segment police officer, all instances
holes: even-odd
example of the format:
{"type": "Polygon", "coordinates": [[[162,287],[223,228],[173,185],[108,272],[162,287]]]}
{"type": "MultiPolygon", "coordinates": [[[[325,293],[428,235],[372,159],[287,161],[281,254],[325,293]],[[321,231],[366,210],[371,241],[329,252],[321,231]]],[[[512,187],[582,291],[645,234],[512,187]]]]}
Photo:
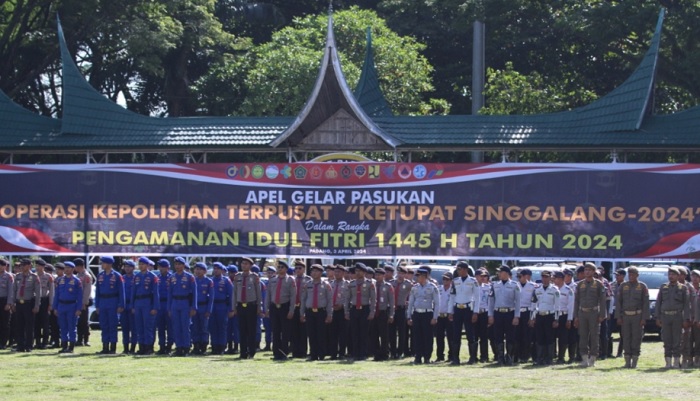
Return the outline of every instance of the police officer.
{"type": "Polygon", "coordinates": [[[294,264],[294,274],[296,289],[296,294],[294,314],[292,321],[291,343],[292,349],[292,356],[295,358],[305,358],[307,355],[307,331],[306,326],[300,319],[301,296],[304,285],[312,279],[306,273],[306,265],[303,261],[297,260],[294,264]]]}
{"type": "Polygon", "coordinates": [[[694,301],[696,297],[696,292],[692,284],[686,280],[690,275],[689,269],[684,266],[679,265],[675,266],[679,272],[678,282],[686,286],[688,290],[689,296],[691,322],[690,327],[683,329],[681,337],[681,368],[686,369],[692,365],[692,359],[691,330],[693,322],[692,322],[694,314],[694,301]]]}
{"type": "MultiPolygon", "coordinates": [[[[49,313],[49,335],[50,333],[48,348],[54,349],[55,348],[60,348],[60,332],[58,324],[58,319],[55,313],[49,313]]],[[[52,264],[47,264],[45,267],[45,271],[52,276],[54,285],[54,291],[55,293],[56,272],[57,268],[52,264]]],[[[61,275],[63,275],[63,270],[66,267],[61,263],[59,262],[62,268],[61,275]]],[[[51,306],[52,310],[55,310],[55,305],[53,305],[53,299],[51,299],[52,304],[51,306]]]]}
{"type": "Polygon", "coordinates": [[[265,268],[265,273],[264,277],[261,277],[261,285],[265,290],[263,296],[263,312],[265,316],[262,319],[262,323],[263,329],[265,333],[265,346],[261,351],[266,352],[272,351],[272,334],[271,321],[265,301],[267,293],[266,291],[269,289],[269,281],[276,276],[276,267],[269,265],[265,268]]]}
{"type": "Polygon", "coordinates": [[[473,314],[477,314],[477,322],[475,326],[475,336],[478,342],[478,346],[480,355],[479,362],[484,363],[489,361],[489,343],[495,350],[495,344],[493,340],[493,326],[489,326],[488,321],[488,311],[489,297],[491,290],[491,285],[488,270],[484,268],[478,270],[476,277],[479,283],[479,308],[474,310],[473,314]]]}
{"type": "Polygon", "coordinates": [[[134,276],[134,280],[131,303],[132,307],[131,312],[135,330],[135,337],[137,338],[139,346],[138,355],[152,355],[154,351],[155,333],[155,326],[156,318],[161,308],[160,281],[157,274],[149,270],[151,264],[149,259],[145,264],[139,259],[139,274],[134,276]]]}
{"type": "Polygon", "coordinates": [[[576,341],[575,330],[573,327],[574,305],[574,290],[564,283],[565,277],[565,273],[561,271],[554,272],[554,284],[559,290],[559,300],[558,304],[559,318],[558,326],[556,335],[557,341],[557,350],[558,352],[557,363],[561,364],[565,363],[565,355],[568,347],[569,351],[569,360],[572,361],[576,357],[572,353],[571,343],[576,341]]]}
{"type": "MultiPolygon", "coordinates": [[[[229,315],[229,319],[227,325],[227,347],[225,354],[231,355],[239,353],[240,336],[239,317],[235,314],[236,304],[232,292],[231,303],[232,313],[229,315]]],[[[239,273],[238,266],[234,264],[230,264],[227,268],[227,271],[229,279],[233,284],[235,280],[235,276],[239,273]]]]}
{"type": "Polygon", "coordinates": [[[439,294],[439,311],[438,320],[435,329],[435,341],[437,349],[437,357],[435,362],[441,362],[445,360],[445,340],[447,337],[448,353],[447,361],[454,361],[454,349],[455,345],[454,337],[455,331],[452,322],[448,316],[448,307],[453,278],[452,273],[447,272],[442,275],[442,285],[438,286],[439,294]]]}
{"type": "Polygon", "coordinates": [[[693,352],[693,366],[700,369],[700,270],[695,269],[691,271],[691,277],[692,285],[695,290],[695,294],[696,294],[692,309],[694,312],[692,328],[693,352]]]}
{"type": "Polygon", "coordinates": [[[474,326],[478,319],[478,311],[475,315],[474,310],[479,310],[481,297],[479,284],[475,278],[473,269],[467,262],[461,261],[456,266],[458,276],[451,281],[451,288],[449,292],[448,309],[447,311],[449,320],[453,322],[454,326],[453,342],[452,346],[453,350],[453,359],[451,359],[451,365],[460,365],[460,353],[463,329],[466,333],[469,347],[469,356],[468,364],[471,365],[477,362],[477,345],[474,326]]]}
{"type": "Polygon", "coordinates": [[[198,294],[197,299],[196,313],[193,317],[193,322],[191,328],[191,334],[193,346],[193,355],[205,355],[209,341],[209,322],[213,309],[214,296],[213,291],[214,291],[213,282],[210,278],[206,277],[207,265],[203,262],[197,262],[194,269],[195,273],[195,282],[198,294]]]}
{"type": "Polygon", "coordinates": [[[395,308],[396,306],[394,330],[390,330],[390,346],[393,360],[408,356],[409,352],[409,346],[407,320],[406,306],[413,283],[407,279],[408,269],[404,266],[397,267],[397,278],[394,283],[395,308]]]}
{"type": "Polygon", "coordinates": [[[168,290],[168,308],[172,324],[172,328],[176,350],[173,356],[183,357],[189,354],[191,343],[191,334],[190,330],[191,318],[195,316],[198,303],[198,294],[194,276],[190,273],[185,271],[186,264],[184,258],[175,258],[175,273],[170,276],[168,290]]]}
{"type": "Polygon", "coordinates": [[[78,320],[77,335],[77,339],[76,346],[90,346],[89,339],[90,335],[89,318],[88,308],[93,305],[92,292],[94,281],[93,276],[86,270],[85,261],[81,258],[77,258],[73,260],[75,267],[74,274],[81,281],[83,292],[82,302],[83,306],[82,312],[78,320]]]}
{"type": "Polygon", "coordinates": [[[625,368],[636,368],[641,349],[641,346],[645,323],[650,318],[649,301],[649,292],[646,284],[637,280],[639,276],[638,268],[634,266],[630,266],[627,270],[628,281],[622,282],[618,287],[615,298],[616,302],[615,310],[617,315],[617,323],[621,328],[621,341],[624,344],[625,368]]]}
{"type": "Polygon", "coordinates": [[[551,272],[546,270],[541,272],[542,280],[542,284],[536,286],[532,296],[530,324],[535,330],[536,349],[534,365],[551,365],[554,354],[554,345],[555,333],[559,324],[559,303],[560,291],[555,285],[551,285],[551,272]]]}
{"type": "MultiPolygon", "coordinates": [[[[614,301],[611,308],[608,331],[610,336],[609,343],[609,355],[607,356],[613,357],[613,348],[612,334],[616,331],[621,332],[621,328],[618,324],[618,318],[620,318],[620,313],[616,310],[617,298],[617,293],[620,286],[625,280],[627,274],[625,269],[621,268],[615,271],[615,280],[610,285],[614,301]]],[[[623,347],[623,340],[621,336],[618,343],[617,355],[616,353],[615,357],[622,357],[623,347]]]]}
{"type": "Polygon", "coordinates": [[[12,299],[9,303],[14,303],[13,312],[13,316],[17,321],[16,343],[18,352],[31,352],[33,343],[35,316],[39,311],[41,300],[41,285],[38,276],[31,271],[32,263],[30,259],[21,259],[20,264],[21,272],[17,274],[15,278],[12,299]]]}
{"type": "Polygon", "coordinates": [[[134,315],[132,311],[133,307],[132,301],[133,297],[133,289],[135,276],[134,272],[136,264],[133,260],[125,259],[122,264],[125,300],[125,305],[124,312],[120,314],[120,321],[122,334],[123,354],[134,354],[136,351],[137,338],[134,321],[134,315]]]}
{"type": "Polygon", "coordinates": [[[95,299],[96,310],[99,315],[99,319],[103,348],[98,354],[116,354],[116,348],[118,337],[118,314],[123,312],[125,304],[125,298],[123,278],[121,274],[113,270],[113,264],[116,262],[112,256],[103,256],[99,259],[102,265],[102,269],[97,278],[96,294],[95,299]]]}
{"type": "Polygon", "coordinates": [[[291,322],[294,315],[294,310],[291,306],[291,302],[296,299],[296,283],[294,279],[287,274],[289,266],[287,262],[283,261],[279,261],[276,271],[277,275],[268,281],[268,287],[265,300],[267,315],[271,318],[272,334],[272,343],[273,359],[278,361],[287,360],[289,352],[289,344],[291,332],[291,322]]]}
{"type": "Polygon", "coordinates": [[[10,324],[12,305],[12,293],[14,285],[14,275],[13,275],[7,271],[10,264],[8,260],[0,257],[0,350],[6,349],[10,336],[10,324]]]}
{"type": "Polygon", "coordinates": [[[582,359],[581,364],[582,367],[594,367],[599,351],[600,326],[607,316],[606,301],[606,290],[601,281],[593,278],[597,267],[588,261],[584,266],[584,279],[578,282],[576,286],[574,314],[574,326],[578,329],[579,339],[579,352],[582,359]]]}
{"type": "Polygon", "coordinates": [[[227,339],[226,337],[229,317],[233,315],[233,307],[232,303],[233,289],[233,285],[230,279],[224,273],[228,269],[220,262],[213,262],[213,290],[214,294],[213,308],[211,316],[209,320],[209,329],[211,337],[212,355],[223,355],[225,351],[227,339]]]}
{"type": "MultiPolygon", "coordinates": [[[[160,297],[159,302],[160,307],[156,316],[156,325],[158,333],[159,350],[156,354],[161,355],[166,355],[170,354],[174,339],[174,335],[172,325],[172,319],[170,315],[168,299],[170,280],[173,274],[170,270],[170,262],[166,259],[161,259],[157,262],[158,270],[158,292],[160,297]]],[[[142,262],[148,267],[148,259],[144,257],[139,260],[139,268],[141,269],[142,262]]],[[[186,260],[180,256],[174,259],[184,264],[186,260]]]]}
{"type": "Polygon", "coordinates": [[[376,284],[375,285],[377,293],[377,305],[375,313],[376,334],[374,350],[374,361],[384,361],[389,359],[389,323],[394,321],[395,311],[395,302],[394,289],[391,283],[385,282],[386,272],[382,267],[375,269],[376,284]]]}
{"type": "Polygon", "coordinates": [[[309,337],[310,352],[307,361],[323,360],[325,356],[326,328],[332,321],[332,291],[330,286],[327,282],[322,280],[323,266],[314,263],[311,267],[312,280],[305,284],[302,291],[301,304],[301,321],[307,325],[307,330],[309,337]]]}
{"type": "Polygon", "coordinates": [[[415,358],[414,363],[419,364],[424,363],[429,365],[432,354],[433,335],[432,334],[433,327],[437,324],[439,301],[438,289],[436,285],[428,280],[429,270],[422,266],[416,271],[417,277],[416,276],[417,284],[411,289],[407,309],[407,324],[412,327],[415,338],[415,358]]]}
{"type": "Polygon", "coordinates": [[[40,258],[35,261],[35,269],[41,283],[41,302],[39,311],[36,315],[35,330],[35,340],[37,349],[46,349],[49,341],[49,317],[52,311],[54,295],[54,280],[53,275],[45,271],[47,264],[43,259],[40,258]]]}
{"type": "Polygon", "coordinates": [[[520,317],[521,285],[511,279],[511,271],[508,266],[502,265],[499,269],[499,280],[492,284],[489,299],[489,325],[494,325],[494,340],[496,344],[497,352],[497,363],[500,365],[512,365],[513,361],[513,349],[515,341],[515,329],[519,324],[520,317]]]}
{"type": "Polygon", "coordinates": [[[366,267],[363,263],[357,262],[354,267],[355,280],[349,282],[345,302],[345,317],[349,322],[351,337],[353,358],[357,361],[366,361],[368,350],[369,322],[373,319],[376,311],[376,289],[374,283],[365,277],[366,267]]]}
{"type": "Polygon", "coordinates": [[[662,338],[664,345],[664,352],[666,368],[680,368],[680,351],[682,330],[690,327],[691,316],[690,315],[690,305],[688,288],[677,280],[680,274],[677,267],[673,266],[668,269],[669,282],[665,283],[660,287],[656,305],[658,312],[657,325],[662,328],[662,338]]]}
{"type": "Polygon", "coordinates": [[[251,258],[243,257],[240,262],[242,271],[235,276],[233,296],[236,307],[234,313],[239,317],[241,346],[240,355],[240,359],[253,359],[257,350],[256,333],[256,325],[258,321],[258,317],[262,317],[262,298],[259,277],[250,271],[254,263],[251,258]]]}
{"type": "Polygon", "coordinates": [[[535,283],[531,281],[532,273],[530,269],[525,268],[518,271],[517,276],[521,290],[520,313],[524,318],[519,320],[519,324],[516,329],[515,339],[514,362],[527,362],[530,357],[533,353],[532,346],[534,338],[534,329],[529,324],[529,319],[531,312],[532,295],[535,289],[535,283]]]}
{"type": "Polygon", "coordinates": [[[335,273],[334,278],[330,283],[332,288],[333,318],[330,328],[330,341],[329,346],[330,350],[329,354],[331,360],[342,359],[345,357],[347,344],[347,321],[345,320],[344,305],[344,300],[348,282],[345,278],[345,274],[348,269],[344,266],[339,264],[335,266],[335,273]]]}
{"type": "Polygon", "coordinates": [[[77,334],[77,321],[82,312],[82,302],[83,296],[82,289],[82,285],[79,279],[73,275],[73,270],[75,266],[73,262],[67,261],[63,263],[64,267],[64,275],[56,280],[55,292],[54,299],[52,303],[56,307],[54,314],[58,317],[61,337],[61,349],[58,353],[73,353],[77,334]]]}

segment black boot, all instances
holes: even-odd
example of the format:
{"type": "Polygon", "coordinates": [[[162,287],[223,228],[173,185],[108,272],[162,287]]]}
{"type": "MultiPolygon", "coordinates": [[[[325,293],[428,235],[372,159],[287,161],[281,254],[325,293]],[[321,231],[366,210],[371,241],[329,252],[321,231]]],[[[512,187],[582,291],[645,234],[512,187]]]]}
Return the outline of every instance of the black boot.
{"type": "Polygon", "coordinates": [[[543,347],[539,345],[535,345],[535,358],[533,358],[533,365],[536,366],[543,365],[543,353],[542,349],[543,347]]]}
{"type": "Polygon", "coordinates": [[[618,344],[617,354],[616,355],[618,358],[622,356],[623,352],[623,340],[621,337],[618,344]]]}
{"type": "Polygon", "coordinates": [[[130,344],[130,354],[134,355],[135,353],[136,355],[136,344],[130,344]]]}
{"type": "Polygon", "coordinates": [[[514,356],[513,345],[508,344],[510,345],[506,345],[506,354],[504,358],[505,364],[507,366],[512,366],[513,364],[513,354],[514,356]]]}
{"type": "Polygon", "coordinates": [[[233,355],[234,354],[233,341],[229,341],[228,343],[228,347],[225,353],[229,355],[233,355]]]}
{"type": "Polygon", "coordinates": [[[566,348],[563,346],[559,345],[558,349],[557,362],[559,364],[564,364],[565,362],[565,356],[566,348]]]}
{"type": "Polygon", "coordinates": [[[68,348],[67,353],[74,353],[75,342],[69,342],[68,344],[68,348]]]}
{"type": "Polygon", "coordinates": [[[488,342],[482,341],[479,343],[480,349],[480,360],[478,360],[482,363],[486,363],[489,359],[488,355],[489,353],[489,349],[488,342]]]}
{"type": "Polygon", "coordinates": [[[86,334],[84,337],[83,346],[89,347],[90,346],[89,339],[89,334],[86,334]]]}
{"type": "Polygon", "coordinates": [[[546,353],[545,362],[546,365],[551,365],[553,361],[555,349],[554,351],[554,344],[549,344],[546,349],[546,353]]]}
{"type": "Polygon", "coordinates": [[[111,342],[110,345],[109,354],[113,355],[116,354],[117,343],[115,342],[111,342]]]}
{"type": "Polygon", "coordinates": [[[59,355],[61,353],[67,353],[68,349],[68,343],[64,341],[61,341],[61,350],[58,351],[59,355]]]}
{"type": "Polygon", "coordinates": [[[238,354],[239,352],[239,345],[238,343],[234,343],[233,354],[238,354]]]}
{"type": "Polygon", "coordinates": [[[100,351],[95,354],[105,355],[109,354],[110,350],[109,343],[103,343],[103,347],[101,351],[100,351]]]}
{"type": "Polygon", "coordinates": [[[505,361],[504,346],[503,344],[498,344],[496,347],[496,361],[498,365],[505,365],[505,361]]]}
{"type": "Polygon", "coordinates": [[[130,348],[129,344],[123,344],[123,350],[122,354],[127,355],[131,354],[130,353],[130,348]]]}
{"type": "Polygon", "coordinates": [[[469,359],[467,363],[467,365],[471,365],[476,363],[477,361],[477,350],[478,344],[474,343],[473,344],[469,344],[469,359]]]}

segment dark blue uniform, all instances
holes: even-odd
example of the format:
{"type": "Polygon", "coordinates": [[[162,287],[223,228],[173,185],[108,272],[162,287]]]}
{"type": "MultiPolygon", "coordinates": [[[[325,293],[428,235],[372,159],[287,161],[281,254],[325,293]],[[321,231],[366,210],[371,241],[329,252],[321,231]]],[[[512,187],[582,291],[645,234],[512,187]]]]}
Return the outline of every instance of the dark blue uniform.
{"type": "Polygon", "coordinates": [[[229,313],[233,311],[232,304],[233,286],[231,281],[227,276],[215,277],[213,279],[213,309],[209,321],[209,326],[212,348],[212,353],[218,355],[224,352],[227,338],[228,318],[229,313]]]}
{"type": "Polygon", "coordinates": [[[137,344],[137,337],[134,322],[134,316],[132,312],[132,296],[134,283],[134,279],[136,274],[132,272],[132,274],[123,274],[125,301],[125,307],[124,312],[120,315],[120,319],[122,335],[122,342],[124,346],[124,353],[133,352],[136,344],[137,344]]]}
{"type": "Polygon", "coordinates": [[[150,271],[138,274],[134,279],[134,283],[132,303],[136,335],[138,339],[140,354],[151,354],[153,351],[153,345],[155,341],[155,323],[156,315],[152,314],[152,311],[160,311],[161,306],[160,297],[160,282],[158,276],[150,271]]]}
{"type": "Polygon", "coordinates": [[[123,276],[112,269],[109,274],[103,271],[98,275],[97,280],[95,304],[99,314],[99,321],[102,335],[103,349],[103,353],[115,353],[118,339],[118,309],[123,309],[125,305],[125,300],[123,276]]]}
{"type": "Polygon", "coordinates": [[[170,317],[168,309],[168,289],[170,281],[169,280],[173,273],[169,272],[164,276],[159,272],[159,278],[158,289],[160,297],[159,302],[160,306],[156,318],[156,325],[158,333],[159,354],[165,354],[169,353],[173,343],[172,319],[170,317]]]}
{"type": "Polygon", "coordinates": [[[213,308],[214,297],[213,295],[214,289],[212,280],[209,277],[195,278],[197,293],[197,312],[193,319],[192,332],[192,341],[194,344],[194,354],[204,354],[209,341],[209,321],[213,308]]]}
{"type": "Polygon", "coordinates": [[[191,273],[183,272],[180,274],[176,273],[171,275],[169,279],[168,294],[168,309],[172,323],[172,331],[177,349],[179,349],[177,355],[187,355],[191,346],[191,335],[190,331],[191,319],[190,312],[196,310],[198,299],[195,278],[191,273]]]}
{"type": "Polygon", "coordinates": [[[55,288],[53,304],[58,316],[58,320],[60,331],[61,344],[62,352],[66,352],[67,349],[72,350],[76,341],[77,333],[77,322],[78,318],[77,313],[82,310],[82,285],[79,279],[72,275],[70,277],[63,276],[55,280],[55,288]]]}

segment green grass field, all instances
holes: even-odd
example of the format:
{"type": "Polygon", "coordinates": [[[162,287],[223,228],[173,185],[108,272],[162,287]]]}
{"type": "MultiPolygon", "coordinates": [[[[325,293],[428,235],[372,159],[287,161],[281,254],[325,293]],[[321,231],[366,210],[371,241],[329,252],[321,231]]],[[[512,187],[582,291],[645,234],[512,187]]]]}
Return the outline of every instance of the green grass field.
{"type": "Polygon", "coordinates": [[[35,351],[29,354],[0,351],[0,400],[220,400],[433,400],[474,399],[523,400],[654,399],[697,399],[700,370],[665,370],[661,343],[655,338],[644,342],[638,370],[621,369],[625,361],[621,358],[599,361],[596,367],[585,369],[570,365],[535,368],[529,364],[510,367],[496,367],[491,364],[453,367],[443,363],[413,366],[410,359],[386,362],[308,362],[296,360],[281,363],[270,361],[271,353],[258,353],[255,360],[238,360],[236,356],[172,357],[99,356],[94,353],[100,350],[99,332],[93,332],[93,347],[78,347],[73,355],[57,355],[55,350],[35,351]]]}

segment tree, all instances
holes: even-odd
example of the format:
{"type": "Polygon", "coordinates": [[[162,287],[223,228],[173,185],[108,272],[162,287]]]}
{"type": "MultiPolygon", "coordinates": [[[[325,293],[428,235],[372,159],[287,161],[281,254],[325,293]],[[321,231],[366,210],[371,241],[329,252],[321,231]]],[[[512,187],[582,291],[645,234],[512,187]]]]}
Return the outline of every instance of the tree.
{"type": "MultiPolygon", "coordinates": [[[[434,91],[430,77],[433,68],[420,53],[425,47],[411,38],[399,36],[389,30],[384,22],[374,12],[353,7],[334,14],[334,31],[344,73],[351,88],[357,84],[365,54],[365,32],[367,27],[371,27],[376,66],[380,77],[380,85],[389,103],[396,114],[409,114],[443,112],[448,106],[444,101],[423,101],[424,94],[434,91]]],[[[252,63],[246,79],[248,94],[241,109],[243,115],[295,115],[300,111],[311,90],[318,72],[323,53],[327,21],[326,15],[318,15],[295,20],[293,26],[285,28],[273,34],[272,41],[256,47],[253,52],[252,63]]]]}

